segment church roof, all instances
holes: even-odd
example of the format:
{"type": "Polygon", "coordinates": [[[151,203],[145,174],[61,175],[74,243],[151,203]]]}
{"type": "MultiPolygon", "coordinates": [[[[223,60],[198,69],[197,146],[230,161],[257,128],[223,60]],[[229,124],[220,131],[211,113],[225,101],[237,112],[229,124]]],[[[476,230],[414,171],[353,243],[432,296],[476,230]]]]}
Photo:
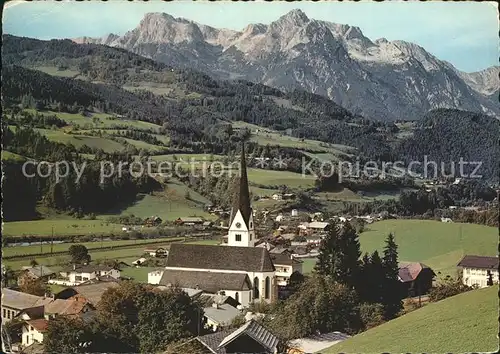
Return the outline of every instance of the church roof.
{"type": "Polygon", "coordinates": [[[244,143],[242,143],[241,150],[240,170],[239,173],[240,175],[236,182],[234,186],[234,193],[230,221],[229,225],[231,225],[236,215],[238,210],[240,210],[244,221],[248,229],[249,226],[249,221],[252,211],[250,204],[250,196],[249,191],[247,171],[246,164],[244,143]]]}
{"type": "Polygon", "coordinates": [[[166,267],[172,267],[198,269],[211,269],[240,271],[253,272],[271,272],[276,271],[268,251],[264,248],[246,247],[224,246],[200,245],[175,243],[171,245],[166,267]]]}
{"type": "Polygon", "coordinates": [[[207,292],[216,293],[221,290],[228,290],[243,291],[252,289],[251,284],[247,274],[243,273],[229,273],[213,272],[199,271],[179,270],[165,269],[159,283],[161,285],[176,285],[180,287],[187,288],[200,289],[207,292]]]}

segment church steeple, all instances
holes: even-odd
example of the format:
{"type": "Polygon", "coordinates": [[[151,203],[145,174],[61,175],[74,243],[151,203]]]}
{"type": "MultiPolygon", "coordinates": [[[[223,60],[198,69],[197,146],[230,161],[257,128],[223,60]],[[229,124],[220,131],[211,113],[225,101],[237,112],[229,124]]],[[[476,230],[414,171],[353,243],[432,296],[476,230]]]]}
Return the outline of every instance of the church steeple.
{"type": "Polygon", "coordinates": [[[247,172],[244,143],[242,141],[239,175],[234,187],[234,193],[230,221],[229,223],[230,229],[228,236],[228,245],[247,246],[253,246],[255,242],[255,236],[253,226],[252,210],[250,204],[250,197],[247,172]]]}

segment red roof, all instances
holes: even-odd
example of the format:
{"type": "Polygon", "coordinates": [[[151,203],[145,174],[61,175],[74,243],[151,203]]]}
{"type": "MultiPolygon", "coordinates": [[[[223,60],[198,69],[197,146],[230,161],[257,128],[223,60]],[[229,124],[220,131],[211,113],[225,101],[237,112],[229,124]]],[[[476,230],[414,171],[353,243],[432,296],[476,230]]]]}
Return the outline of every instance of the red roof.
{"type": "Polygon", "coordinates": [[[410,264],[406,264],[399,267],[399,274],[398,272],[399,277],[402,282],[415,281],[418,276],[423,269],[430,269],[427,265],[420,263],[408,263],[410,264]]]}
{"type": "Polygon", "coordinates": [[[42,332],[46,331],[48,327],[48,320],[44,319],[37,319],[33,320],[26,321],[30,326],[34,327],[37,331],[42,332]]]}

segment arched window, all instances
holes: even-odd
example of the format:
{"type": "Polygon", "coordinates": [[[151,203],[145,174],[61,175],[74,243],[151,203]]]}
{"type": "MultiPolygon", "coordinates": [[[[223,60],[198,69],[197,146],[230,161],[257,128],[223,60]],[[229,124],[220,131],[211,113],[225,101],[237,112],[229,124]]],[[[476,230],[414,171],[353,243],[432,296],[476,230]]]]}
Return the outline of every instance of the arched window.
{"type": "Polygon", "coordinates": [[[235,299],[238,303],[239,301],[239,294],[237,291],[235,294],[235,299]]]}
{"type": "Polygon", "coordinates": [[[259,291],[259,280],[257,276],[256,278],[255,276],[254,281],[253,297],[254,299],[258,299],[260,298],[259,291]]]}
{"type": "Polygon", "coordinates": [[[266,277],[265,282],[265,299],[269,299],[270,297],[270,287],[271,289],[270,278],[268,277],[266,277]]]}

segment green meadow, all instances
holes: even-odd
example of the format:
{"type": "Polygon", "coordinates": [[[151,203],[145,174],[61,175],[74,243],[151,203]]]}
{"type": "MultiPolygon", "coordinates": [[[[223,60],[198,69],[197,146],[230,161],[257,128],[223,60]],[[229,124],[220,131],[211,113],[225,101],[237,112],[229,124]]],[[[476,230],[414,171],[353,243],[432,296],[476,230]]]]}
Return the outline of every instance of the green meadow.
{"type": "Polygon", "coordinates": [[[431,303],[421,308],[350,338],[323,351],[324,354],[343,353],[442,353],[498,352],[498,286],[471,291],[451,297],[435,303],[431,303]]]}

